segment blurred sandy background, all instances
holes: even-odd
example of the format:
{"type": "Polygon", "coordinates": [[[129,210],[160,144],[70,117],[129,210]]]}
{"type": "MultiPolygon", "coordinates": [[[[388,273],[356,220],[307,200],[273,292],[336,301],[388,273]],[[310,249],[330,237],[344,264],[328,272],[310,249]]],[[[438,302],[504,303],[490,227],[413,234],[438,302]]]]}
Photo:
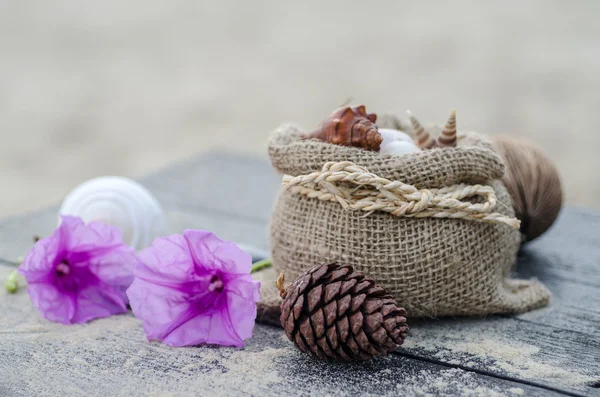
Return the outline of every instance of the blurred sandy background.
{"type": "Polygon", "coordinates": [[[600,2],[532,1],[441,2],[393,1],[350,2],[302,1],[196,1],[116,0],[90,1],[0,0],[0,181],[3,188],[0,200],[0,215],[14,214],[59,202],[68,191],[87,178],[109,174],[139,176],[183,158],[219,147],[265,156],[266,136],[282,121],[294,121],[310,129],[350,96],[370,111],[403,113],[408,107],[423,121],[444,122],[451,108],[457,108],[459,126],[484,132],[519,134],[534,141],[552,157],[560,171],[569,204],[600,207],[600,23],[600,2]]]}

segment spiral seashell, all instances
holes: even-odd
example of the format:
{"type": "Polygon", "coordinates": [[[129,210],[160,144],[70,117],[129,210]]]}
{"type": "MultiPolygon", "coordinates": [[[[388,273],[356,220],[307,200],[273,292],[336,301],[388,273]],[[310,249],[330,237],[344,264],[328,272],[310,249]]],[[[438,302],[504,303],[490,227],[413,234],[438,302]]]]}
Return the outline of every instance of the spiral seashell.
{"type": "Polygon", "coordinates": [[[446,147],[450,146],[451,147],[456,146],[457,139],[456,120],[456,111],[453,109],[443,129],[441,134],[437,140],[438,144],[442,147],[446,147]]]}
{"type": "Polygon", "coordinates": [[[417,144],[420,148],[425,149],[429,149],[433,147],[437,146],[436,139],[432,138],[428,131],[421,125],[419,121],[415,118],[410,110],[406,110],[408,115],[414,131],[417,144]]]}
{"type": "Polygon", "coordinates": [[[383,139],[380,148],[380,154],[400,155],[422,151],[416,146],[411,136],[401,131],[393,129],[378,129],[383,139]]]}
{"type": "Polygon", "coordinates": [[[349,106],[342,107],[333,112],[320,126],[317,130],[303,136],[304,139],[316,139],[337,145],[357,147],[367,150],[379,151],[382,138],[375,124],[377,117],[376,113],[367,114],[365,105],[355,107],[349,106]]]}
{"type": "Polygon", "coordinates": [[[380,153],[383,154],[395,155],[397,156],[412,153],[420,152],[422,150],[413,143],[414,142],[409,142],[397,140],[381,146],[380,153]]]}
{"type": "Polygon", "coordinates": [[[539,237],[549,229],[557,218],[562,207],[563,196],[560,178],[557,170],[551,160],[542,150],[526,140],[508,136],[493,136],[492,140],[495,148],[506,164],[506,171],[502,179],[511,196],[516,216],[521,222],[520,232],[525,236],[523,242],[531,241],[539,237]]]}
{"type": "Polygon", "coordinates": [[[382,146],[393,141],[404,141],[409,142],[414,144],[414,141],[412,137],[406,133],[402,131],[394,129],[389,129],[379,128],[378,130],[382,137],[382,141],[381,146],[382,146]]]}
{"type": "Polygon", "coordinates": [[[144,187],[138,183],[128,178],[112,176],[106,176],[89,180],[81,184],[68,194],[64,200],[59,211],[60,215],[69,215],[81,217],[86,223],[94,221],[102,221],[120,229],[124,242],[138,250],[146,248],[156,237],[167,234],[167,224],[165,212],[154,196],[144,187]]]}

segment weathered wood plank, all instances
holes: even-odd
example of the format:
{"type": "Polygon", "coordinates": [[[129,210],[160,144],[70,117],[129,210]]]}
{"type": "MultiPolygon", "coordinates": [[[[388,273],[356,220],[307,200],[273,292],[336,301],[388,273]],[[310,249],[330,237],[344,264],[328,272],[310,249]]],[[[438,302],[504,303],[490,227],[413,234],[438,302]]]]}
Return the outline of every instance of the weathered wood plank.
{"type": "Polygon", "coordinates": [[[281,185],[281,178],[270,166],[266,159],[262,159],[251,156],[235,155],[217,152],[208,155],[182,162],[157,173],[141,179],[142,183],[157,195],[158,199],[171,207],[182,206],[195,212],[217,212],[260,221],[268,222],[275,197],[275,193],[281,185]]]}
{"type": "MultiPolygon", "coordinates": [[[[129,314],[94,321],[86,325],[65,326],[44,321],[31,305],[25,291],[9,296],[3,290],[0,295],[0,396],[87,396],[91,395],[122,396],[269,396],[273,395],[302,396],[311,395],[362,396],[428,395],[435,396],[459,395],[464,396],[558,396],[563,394],[545,389],[410,358],[393,355],[367,363],[344,365],[316,361],[294,348],[280,329],[261,325],[256,326],[254,336],[244,349],[210,347],[176,348],[146,341],[140,322],[129,314]]],[[[13,268],[0,264],[0,280],[13,268]]]]}
{"type": "Polygon", "coordinates": [[[584,334],[511,318],[493,316],[485,319],[476,319],[412,321],[409,335],[402,349],[420,357],[424,357],[470,369],[486,371],[500,375],[513,377],[590,395],[600,395],[600,390],[591,386],[600,380],[600,339],[584,334]]]}
{"type": "Polygon", "coordinates": [[[520,251],[518,273],[525,277],[535,276],[559,293],[568,292],[571,288],[561,288],[564,281],[584,286],[600,287],[600,236],[598,232],[600,228],[600,210],[589,210],[585,211],[566,207],[561,213],[555,225],[545,235],[527,245],[520,251]]]}
{"type": "MultiPolygon", "coordinates": [[[[522,277],[537,277],[551,289],[554,295],[551,305],[547,308],[517,316],[420,322],[412,324],[405,352],[427,359],[438,360],[448,365],[535,381],[588,395],[600,395],[600,389],[587,386],[599,381],[600,367],[598,323],[599,294],[595,292],[598,285],[600,243],[593,241],[600,217],[596,212],[584,212],[568,209],[562,214],[556,226],[544,237],[526,247],[520,255],[517,274],[522,277]]],[[[263,248],[267,247],[267,221],[279,182],[266,161],[216,155],[178,165],[142,180],[169,210],[170,228],[175,233],[187,228],[201,228],[210,229],[225,238],[263,248]],[[219,198],[215,199],[210,193],[211,186],[218,186],[219,198]],[[258,181],[256,185],[247,181],[258,181]]],[[[10,259],[23,254],[31,245],[31,236],[36,233],[44,235],[51,231],[56,221],[56,213],[43,211],[24,218],[10,218],[0,223],[0,258],[10,259]]]]}

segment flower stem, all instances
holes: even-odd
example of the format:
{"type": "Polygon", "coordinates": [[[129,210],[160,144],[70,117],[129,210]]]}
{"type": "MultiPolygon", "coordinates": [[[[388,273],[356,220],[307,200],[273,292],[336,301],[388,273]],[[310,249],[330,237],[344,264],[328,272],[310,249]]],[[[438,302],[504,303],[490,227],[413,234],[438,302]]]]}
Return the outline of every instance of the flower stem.
{"type": "Polygon", "coordinates": [[[11,272],[5,281],[4,285],[7,292],[12,294],[13,293],[17,292],[19,286],[18,283],[18,273],[16,270],[11,272]]]}
{"type": "Polygon", "coordinates": [[[265,259],[254,263],[251,270],[251,274],[269,267],[272,265],[272,260],[271,258],[267,258],[265,259]]]}

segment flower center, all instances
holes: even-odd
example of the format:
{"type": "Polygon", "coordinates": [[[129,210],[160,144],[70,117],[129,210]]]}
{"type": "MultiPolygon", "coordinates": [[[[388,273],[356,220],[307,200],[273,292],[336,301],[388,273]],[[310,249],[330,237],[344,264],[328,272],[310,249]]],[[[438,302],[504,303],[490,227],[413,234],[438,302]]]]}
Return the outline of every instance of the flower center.
{"type": "Polygon", "coordinates": [[[217,291],[215,292],[220,292],[224,289],[224,285],[222,281],[217,275],[213,275],[211,279],[209,284],[208,289],[210,292],[217,291]]]}
{"type": "Polygon", "coordinates": [[[65,260],[61,261],[56,267],[55,271],[58,276],[64,276],[69,274],[71,269],[69,263],[65,260]]]}

